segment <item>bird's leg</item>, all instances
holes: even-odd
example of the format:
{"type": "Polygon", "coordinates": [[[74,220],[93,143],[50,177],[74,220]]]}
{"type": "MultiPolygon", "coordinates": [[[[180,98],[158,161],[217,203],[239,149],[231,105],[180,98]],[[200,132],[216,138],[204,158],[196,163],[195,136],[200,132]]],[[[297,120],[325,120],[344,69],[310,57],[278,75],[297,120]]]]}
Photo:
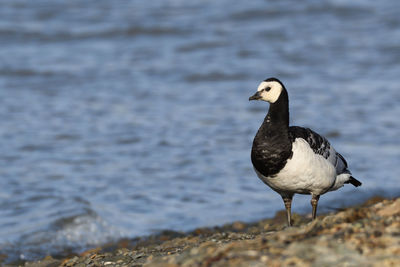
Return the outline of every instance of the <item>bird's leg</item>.
{"type": "Polygon", "coordinates": [[[318,202],[320,196],[318,195],[312,195],[311,203],[312,207],[312,219],[314,220],[316,219],[316,215],[318,202]]]}
{"type": "Polygon", "coordinates": [[[293,196],[282,196],[282,198],[284,202],[285,208],[286,208],[287,218],[288,226],[292,226],[291,221],[291,204],[293,196]]]}

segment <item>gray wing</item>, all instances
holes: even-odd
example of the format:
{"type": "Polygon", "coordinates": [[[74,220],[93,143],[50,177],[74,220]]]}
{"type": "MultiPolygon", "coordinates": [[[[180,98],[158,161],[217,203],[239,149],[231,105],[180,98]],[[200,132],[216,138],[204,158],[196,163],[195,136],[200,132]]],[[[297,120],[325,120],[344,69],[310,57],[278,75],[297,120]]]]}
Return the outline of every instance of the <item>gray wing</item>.
{"type": "Polygon", "coordinates": [[[339,175],[340,174],[347,173],[351,174],[352,173],[348,170],[348,166],[346,161],[342,155],[335,151],[335,156],[334,161],[336,162],[332,165],[334,165],[336,169],[336,173],[339,175]]]}
{"type": "Polygon", "coordinates": [[[315,132],[310,129],[296,126],[290,126],[289,129],[289,137],[293,143],[296,138],[301,138],[305,140],[310,146],[314,153],[321,155],[335,167],[337,175],[345,173],[350,173],[347,163],[343,156],[335,151],[335,149],[330,144],[328,140],[324,137],[315,132]]]}

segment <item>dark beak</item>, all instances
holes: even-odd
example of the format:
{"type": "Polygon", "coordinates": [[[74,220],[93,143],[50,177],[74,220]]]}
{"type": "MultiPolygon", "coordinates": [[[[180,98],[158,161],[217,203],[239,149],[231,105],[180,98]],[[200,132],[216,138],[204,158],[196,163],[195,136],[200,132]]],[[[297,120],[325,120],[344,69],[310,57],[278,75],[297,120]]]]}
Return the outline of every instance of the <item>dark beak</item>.
{"type": "Polygon", "coordinates": [[[258,90],[254,95],[249,98],[249,101],[253,100],[257,100],[261,98],[261,96],[258,90]]]}

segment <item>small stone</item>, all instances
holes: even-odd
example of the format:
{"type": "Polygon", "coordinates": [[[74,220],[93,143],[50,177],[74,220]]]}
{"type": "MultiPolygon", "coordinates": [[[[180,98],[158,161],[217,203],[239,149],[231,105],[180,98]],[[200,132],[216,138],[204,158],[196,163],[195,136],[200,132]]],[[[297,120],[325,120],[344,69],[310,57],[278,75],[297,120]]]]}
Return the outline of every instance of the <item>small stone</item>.
{"type": "Polygon", "coordinates": [[[378,211],[378,215],[383,216],[392,216],[396,214],[400,214],[400,199],[398,199],[398,200],[378,211]]]}
{"type": "Polygon", "coordinates": [[[144,256],[144,253],[139,253],[135,255],[134,254],[133,258],[136,259],[140,258],[144,256]]]}
{"type": "Polygon", "coordinates": [[[237,231],[241,231],[245,229],[246,227],[246,225],[244,223],[240,222],[235,222],[232,224],[232,228],[237,231]]]}
{"type": "Polygon", "coordinates": [[[45,261],[53,260],[52,256],[48,255],[42,260],[45,261]]]}

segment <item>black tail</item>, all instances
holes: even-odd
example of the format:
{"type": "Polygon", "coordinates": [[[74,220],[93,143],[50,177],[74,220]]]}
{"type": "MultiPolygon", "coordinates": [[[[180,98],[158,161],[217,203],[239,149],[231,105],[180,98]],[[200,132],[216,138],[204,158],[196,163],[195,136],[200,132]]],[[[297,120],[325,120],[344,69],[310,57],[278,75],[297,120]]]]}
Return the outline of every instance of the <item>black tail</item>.
{"type": "Polygon", "coordinates": [[[350,179],[346,182],[344,183],[349,183],[355,186],[356,187],[361,186],[362,184],[361,182],[354,178],[355,177],[350,176],[350,179]]]}

